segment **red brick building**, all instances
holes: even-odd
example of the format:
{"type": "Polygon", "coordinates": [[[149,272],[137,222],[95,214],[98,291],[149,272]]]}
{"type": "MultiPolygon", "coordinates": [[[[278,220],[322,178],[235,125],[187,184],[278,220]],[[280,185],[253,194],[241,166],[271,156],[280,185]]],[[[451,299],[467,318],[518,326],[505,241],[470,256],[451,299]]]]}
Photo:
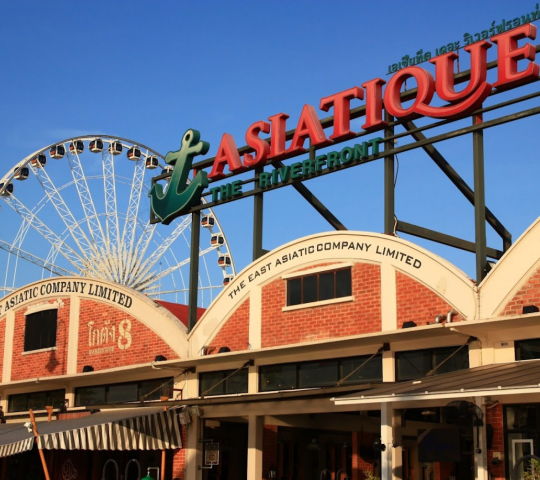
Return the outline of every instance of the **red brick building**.
{"type": "Polygon", "coordinates": [[[33,283],[3,298],[0,305],[0,354],[3,359],[0,392],[6,419],[5,435],[0,436],[3,478],[17,478],[23,471],[42,476],[38,453],[21,422],[28,420],[28,408],[38,411],[39,441],[52,478],[87,479],[115,478],[114,468],[134,476],[136,459],[144,474],[150,466],[164,469],[163,479],[364,479],[369,472],[384,479],[439,479],[508,478],[516,458],[537,451],[540,401],[538,311],[539,300],[540,220],[519,239],[479,286],[446,261],[409,242],[392,236],[355,232],[317,234],[280,247],[251,264],[235,278],[205,312],[189,335],[185,325],[186,307],[152,301],[137,292],[115,284],[83,278],[57,278],[33,283]],[[79,440],[97,424],[102,431],[104,445],[79,440]],[[122,444],[119,439],[123,427],[142,440],[140,444],[122,444]],[[54,406],[53,420],[47,424],[45,406],[54,406]],[[141,426],[168,421],[168,428],[141,426]],[[156,406],[169,408],[162,416],[156,406]]]}

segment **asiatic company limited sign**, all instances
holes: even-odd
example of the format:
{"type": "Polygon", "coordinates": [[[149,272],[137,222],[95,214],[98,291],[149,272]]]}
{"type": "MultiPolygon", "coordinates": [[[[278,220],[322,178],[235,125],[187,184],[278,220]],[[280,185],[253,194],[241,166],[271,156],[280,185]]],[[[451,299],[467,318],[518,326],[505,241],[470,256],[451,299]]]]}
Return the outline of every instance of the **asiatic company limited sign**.
{"type": "MultiPolygon", "coordinates": [[[[540,66],[534,62],[537,48],[529,42],[518,44],[522,39],[536,39],[536,27],[530,23],[464,47],[470,58],[470,79],[468,85],[460,91],[455,90],[454,65],[459,56],[454,50],[428,60],[435,66],[435,75],[416,65],[405,67],[395,73],[388,82],[378,77],[338,93],[322,98],[319,105],[320,110],[327,112],[332,109],[334,120],[332,133],[327,136],[313,106],[305,104],[288,147],[286,140],[288,114],[280,113],[270,116],[267,121],[257,121],[246,130],[245,139],[252,152],[240,155],[235,140],[231,134],[223,134],[210,173],[200,170],[189,185],[187,181],[194,156],[206,154],[210,144],[200,140],[200,133],[189,129],[184,136],[180,150],[167,154],[165,161],[174,168],[169,187],[165,193],[161,185],[155,183],[150,191],[152,213],[163,223],[167,224],[179,216],[188,213],[200,204],[202,193],[211,183],[226,177],[225,168],[234,175],[306,153],[306,140],[317,149],[348,140],[362,132],[369,133],[379,131],[389,124],[383,116],[384,111],[401,121],[424,117],[439,119],[452,119],[464,117],[480,107],[493,89],[507,90],[538,80],[540,66]],[[365,101],[365,120],[360,132],[352,132],[350,122],[351,102],[355,99],[365,101]],[[497,45],[497,81],[492,84],[487,81],[487,50],[497,45]],[[401,91],[404,83],[412,77],[417,86],[415,99],[406,106],[402,102],[401,91]],[[447,103],[441,106],[432,104],[435,93],[439,99],[447,103]],[[269,141],[260,137],[261,134],[270,135],[269,141]]],[[[376,137],[368,141],[285,166],[276,167],[273,171],[259,173],[256,186],[263,191],[281,183],[295,183],[346,166],[362,163],[379,154],[382,138],[376,137]]],[[[213,201],[228,201],[243,197],[242,181],[234,181],[209,190],[213,201]]]]}

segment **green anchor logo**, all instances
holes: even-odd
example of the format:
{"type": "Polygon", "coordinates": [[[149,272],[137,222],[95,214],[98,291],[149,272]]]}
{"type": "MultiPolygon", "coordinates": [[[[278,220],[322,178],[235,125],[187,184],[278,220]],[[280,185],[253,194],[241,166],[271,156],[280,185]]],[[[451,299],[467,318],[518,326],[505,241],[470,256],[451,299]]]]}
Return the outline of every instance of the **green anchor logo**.
{"type": "Polygon", "coordinates": [[[163,186],[157,183],[152,186],[149,195],[151,199],[151,211],[159,218],[163,224],[167,225],[191,207],[199,204],[202,192],[208,185],[207,173],[203,171],[198,171],[194,179],[188,185],[187,180],[192,166],[193,158],[197,155],[203,155],[207,153],[210,146],[208,142],[200,141],[200,132],[189,128],[183,136],[180,150],[167,153],[165,159],[166,163],[174,166],[167,191],[163,194],[163,186]]]}

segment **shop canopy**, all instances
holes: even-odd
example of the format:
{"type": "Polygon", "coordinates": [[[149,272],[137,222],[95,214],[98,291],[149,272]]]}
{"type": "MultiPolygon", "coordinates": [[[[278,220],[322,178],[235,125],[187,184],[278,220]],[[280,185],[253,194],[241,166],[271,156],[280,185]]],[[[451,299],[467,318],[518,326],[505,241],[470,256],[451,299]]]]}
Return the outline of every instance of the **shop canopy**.
{"type": "Polygon", "coordinates": [[[369,390],[333,398],[336,405],[342,405],[403,402],[412,401],[416,402],[436,400],[455,399],[482,396],[525,395],[540,395],[540,360],[528,360],[526,361],[497,364],[493,364],[460,370],[448,373],[424,377],[416,380],[394,383],[369,390]]]}
{"type": "MultiPolygon", "coordinates": [[[[152,408],[106,411],[76,418],[37,423],[39,434],[39,447],[43,449],[56,450],[157,450],[182,448],[180,423],[178,417],[179,409],[172,409],[165,411],[161,408],[152,408]]],[[[33,433],[28,431],[24,423],[0,424],[0,458],[16,454],[32,449],[34,442],[33,433]]]]}

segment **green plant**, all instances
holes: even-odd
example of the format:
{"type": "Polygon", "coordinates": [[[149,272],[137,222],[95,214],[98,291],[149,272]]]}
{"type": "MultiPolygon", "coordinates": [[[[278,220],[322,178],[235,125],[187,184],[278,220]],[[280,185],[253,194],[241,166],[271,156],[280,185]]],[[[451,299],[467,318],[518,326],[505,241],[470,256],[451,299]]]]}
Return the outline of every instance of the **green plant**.
{"type": "Polygon", "coordinates": [[[540,480],[540,461],[536,460],[535,458],[531,459],[530,464],[528,469],[524,471],[524,480],[540,480]]]}
{"type": "MultiPolygon", "coordinates": [[[[374,475],[372,471],[364,470],[362,471],[365,480],[380,480],[380,477],[374,475]]],[[[533,480],[531,479],[526,479],[529,480],[533,480]]],[[[534,480],[536,480],[535,478],[534,480]]]]}

